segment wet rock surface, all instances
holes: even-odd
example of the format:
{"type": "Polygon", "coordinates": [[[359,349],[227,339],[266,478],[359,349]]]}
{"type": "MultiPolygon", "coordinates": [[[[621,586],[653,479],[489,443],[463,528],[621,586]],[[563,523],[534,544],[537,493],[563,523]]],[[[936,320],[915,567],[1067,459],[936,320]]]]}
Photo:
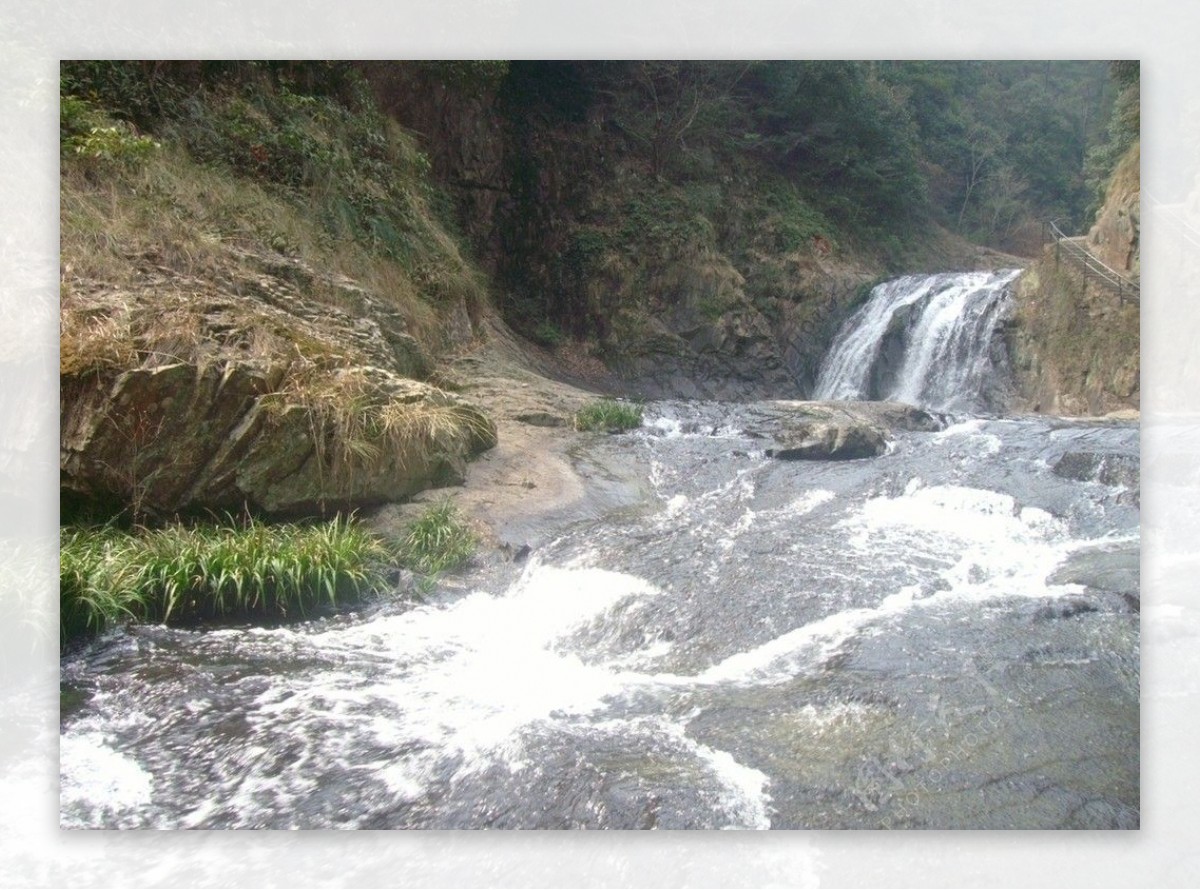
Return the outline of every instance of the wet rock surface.
{"type": "Polygon", "coordinates": [[[1121,545],[1084,549],[1070,555],[1051,577],[1051,582],[1059,584],[1080,584],[1093,589],[1140,599],[1140,547],[1134,544],[1121,545]]]}
{"type": "Polygon", "coordinates": [[[1090,451],[1072,451],[1063,455],[1054,465],[1054,471],[1057,475],[1070,479],[1095,482],[1111,486],[1121,486],[1137,489],[1140,484],[1140,463],[1136,457],[1113,453],[1090,451]]]}
{"type": "Polygon", "coordinates": [[[850,460],[874,457],[885,454],[896,433],[904,431],[929,431],[940,429],[945,422],[937,416],[922,409],[898,403],[880,402],[833,403],[829,402],[774,402],[764,409],[775,414],[779,427],[770,433],[776,444],[767,450],[768,456],[783,460],[850,460]]]}
{"type": "MultiPolygon", "coordinates": [[[[814,406],[801,403],[654,403],[641,430],[617,437],[524,425],[515,416],[535,409],[563,415],[588,394],[539,381],[510,366],[492,368],[501,443],[473,465],[455,500],[494,535],[464,575],[441,579],[421,603],[388,603],[294,627],[199,633],[141,627],[64,661],[64,821],[75,826],[470,828],[1135,828],[1139,825],[1138,613],[1125,605],[1137,547],[1137,511],[1105,486],[1065,479],[1050,469],[1062,454],[1082,447],[1136,455],[1137,427],[960,418],[938,431],[892,430],[894,448],[876,460],[791,462],[767,459],[763,446],[814,406]],[[122,796],[97,797],[86,772],[97,748],[132,783],[122,796]],[[226,757],[231,744],[251,753],[248,769],[226,757]],[[248,782],[272,795],[243,794],[248,782]]],[[[936,423],[901,408],[862,406],[912,424],[936,423]]]]}

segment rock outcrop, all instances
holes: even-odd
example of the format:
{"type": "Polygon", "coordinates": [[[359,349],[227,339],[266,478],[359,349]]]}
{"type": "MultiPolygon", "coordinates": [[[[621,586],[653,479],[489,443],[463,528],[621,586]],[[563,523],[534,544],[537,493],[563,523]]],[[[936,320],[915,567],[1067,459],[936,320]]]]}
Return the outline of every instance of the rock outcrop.
{"type": "MultiPolygon", "coordinates": [[[[1140,408],[1140,305],[1086,275],[1049,245],[1042,258],[1022,275],[1015,290],[1016,310],[1005,332],[1016,391],[1010,409],[1076,416],[1097,415],[1140,408]]],[[[1116,168],[1098,219],[1084,242],[1089,251],[1115,271],[1136,279],[1140,268],[1138,148],[1136,144],[1116,168]]]]}
{"type": "Polygon", "coordinates": [[[425,488],[462,482],[467,458],[496,444],[495,426],[483,411],[413,375],[428,375],[431,363],[386,302],[347,281],[331,281],[287,258],[242,256],[221,279],[185,280],[177,276],[148,274],[142,287],[118,292],[100,287],[64,299],[61,380],[61,487],[67,496],[83,501],[115,501],[129,506],[135,516],[194,511],[260,511],[274,515],[316,514],[402,499],[425,488]],[[354,313],[308,297],[320,284],[333,288],[354,313]]]}
{"type": "Polygon", "coordinates": [[[1086,238],[1087,249],[1107,266],[1119,273],[1137,279],[1140,273],[1140,143],[1136,143],[1124,156],[1115,169],[1109,186],[1106,200],[1086,238]]]}
{"type": "Polygon", "coordinates": [[[779,427],[769,432],[776,446],[766,450],[767,455],[784,460],[852,460],[879,456],[887,453],[894,431],[934,431],[944,427],[944,421],[924,410],[900,403],[882,402],[773,402],[771,411],[779,418],[779,427]]]}

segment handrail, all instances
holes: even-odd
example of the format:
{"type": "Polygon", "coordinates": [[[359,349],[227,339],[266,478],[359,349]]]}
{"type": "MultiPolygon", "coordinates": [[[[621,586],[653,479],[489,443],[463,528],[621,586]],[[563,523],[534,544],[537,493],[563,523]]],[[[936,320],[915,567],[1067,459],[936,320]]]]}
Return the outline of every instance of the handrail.
{"type": "Polygon", "coordinates": [[[1069,258],[1083,267],[1085,278],[1085,282],[1089,272],[1095,273],[1100,283],[1115,291],[1121,304],[1128,298],[1134,302],[1140,302],[1140,284],[1122,275],[1109,267],[1087,250],[1082,244],[1083,236],[1072,237],[1065,235],[1057,225],[1057,219],[1046,222],[1056,242],[1056,263],[1064,252],[1069,258]]]}

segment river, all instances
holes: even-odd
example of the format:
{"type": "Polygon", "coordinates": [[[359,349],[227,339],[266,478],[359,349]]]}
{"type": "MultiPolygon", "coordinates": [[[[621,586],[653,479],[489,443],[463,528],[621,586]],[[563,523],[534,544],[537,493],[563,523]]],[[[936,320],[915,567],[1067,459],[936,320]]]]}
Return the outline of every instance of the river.
{"type": "Polygon", "coordinates": [[[640,431],[587,438],[579,453],[594,472],[639,481],[626,506],[569,526],[520,565],[486,561],[418,603],[392,601],[287,627],[128,628],[111,632],[62,660],[61,821],[64,827],[251,828],[1136,828],[1139,823],[1139,449],[1137,424],[947,411],[937,431],[895,433],[887,454],[863,461],[782,461],[770,457],[771,432],[792,408],[785,403],[650,402],[640,431]]]}

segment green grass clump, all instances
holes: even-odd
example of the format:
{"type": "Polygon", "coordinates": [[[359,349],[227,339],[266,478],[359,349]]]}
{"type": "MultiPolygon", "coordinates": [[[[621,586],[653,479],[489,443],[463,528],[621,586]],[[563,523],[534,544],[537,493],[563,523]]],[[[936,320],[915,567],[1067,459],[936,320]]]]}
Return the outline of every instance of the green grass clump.
{"type": "Polygon", "coordinates": [[[575,414],[574,423],[575,429],[580,431],[595,430],[603,430],[611,432],[638,428],[642,422],[643,409],[640,405],[605,399],[584,407],[575,414]]]}
{"type": "Polygon", "coordinates": [[[248,616],[286,617],[306,613],[321,604],[334,605],[383,585],[387,551],[380,541],[350,521],[338,519],[317,525],[267,525],[250,520],[240,525],[178,525],[127,532],[109,526],[64,528],[60,535],[60,627],[64,639],[100,630],[126,620],[161,623],[248,616]]]}
{"type": "Polygon", "coordinates": [[[478,543],[478,539],[465,520],[454,506],[447,501],[430,507],[419,517],[410,524],[405,536],[399,545],[398,554],[401,564],[415,572],[428,576],[432,576],[460,567],[473,555],[478,543]]]}

